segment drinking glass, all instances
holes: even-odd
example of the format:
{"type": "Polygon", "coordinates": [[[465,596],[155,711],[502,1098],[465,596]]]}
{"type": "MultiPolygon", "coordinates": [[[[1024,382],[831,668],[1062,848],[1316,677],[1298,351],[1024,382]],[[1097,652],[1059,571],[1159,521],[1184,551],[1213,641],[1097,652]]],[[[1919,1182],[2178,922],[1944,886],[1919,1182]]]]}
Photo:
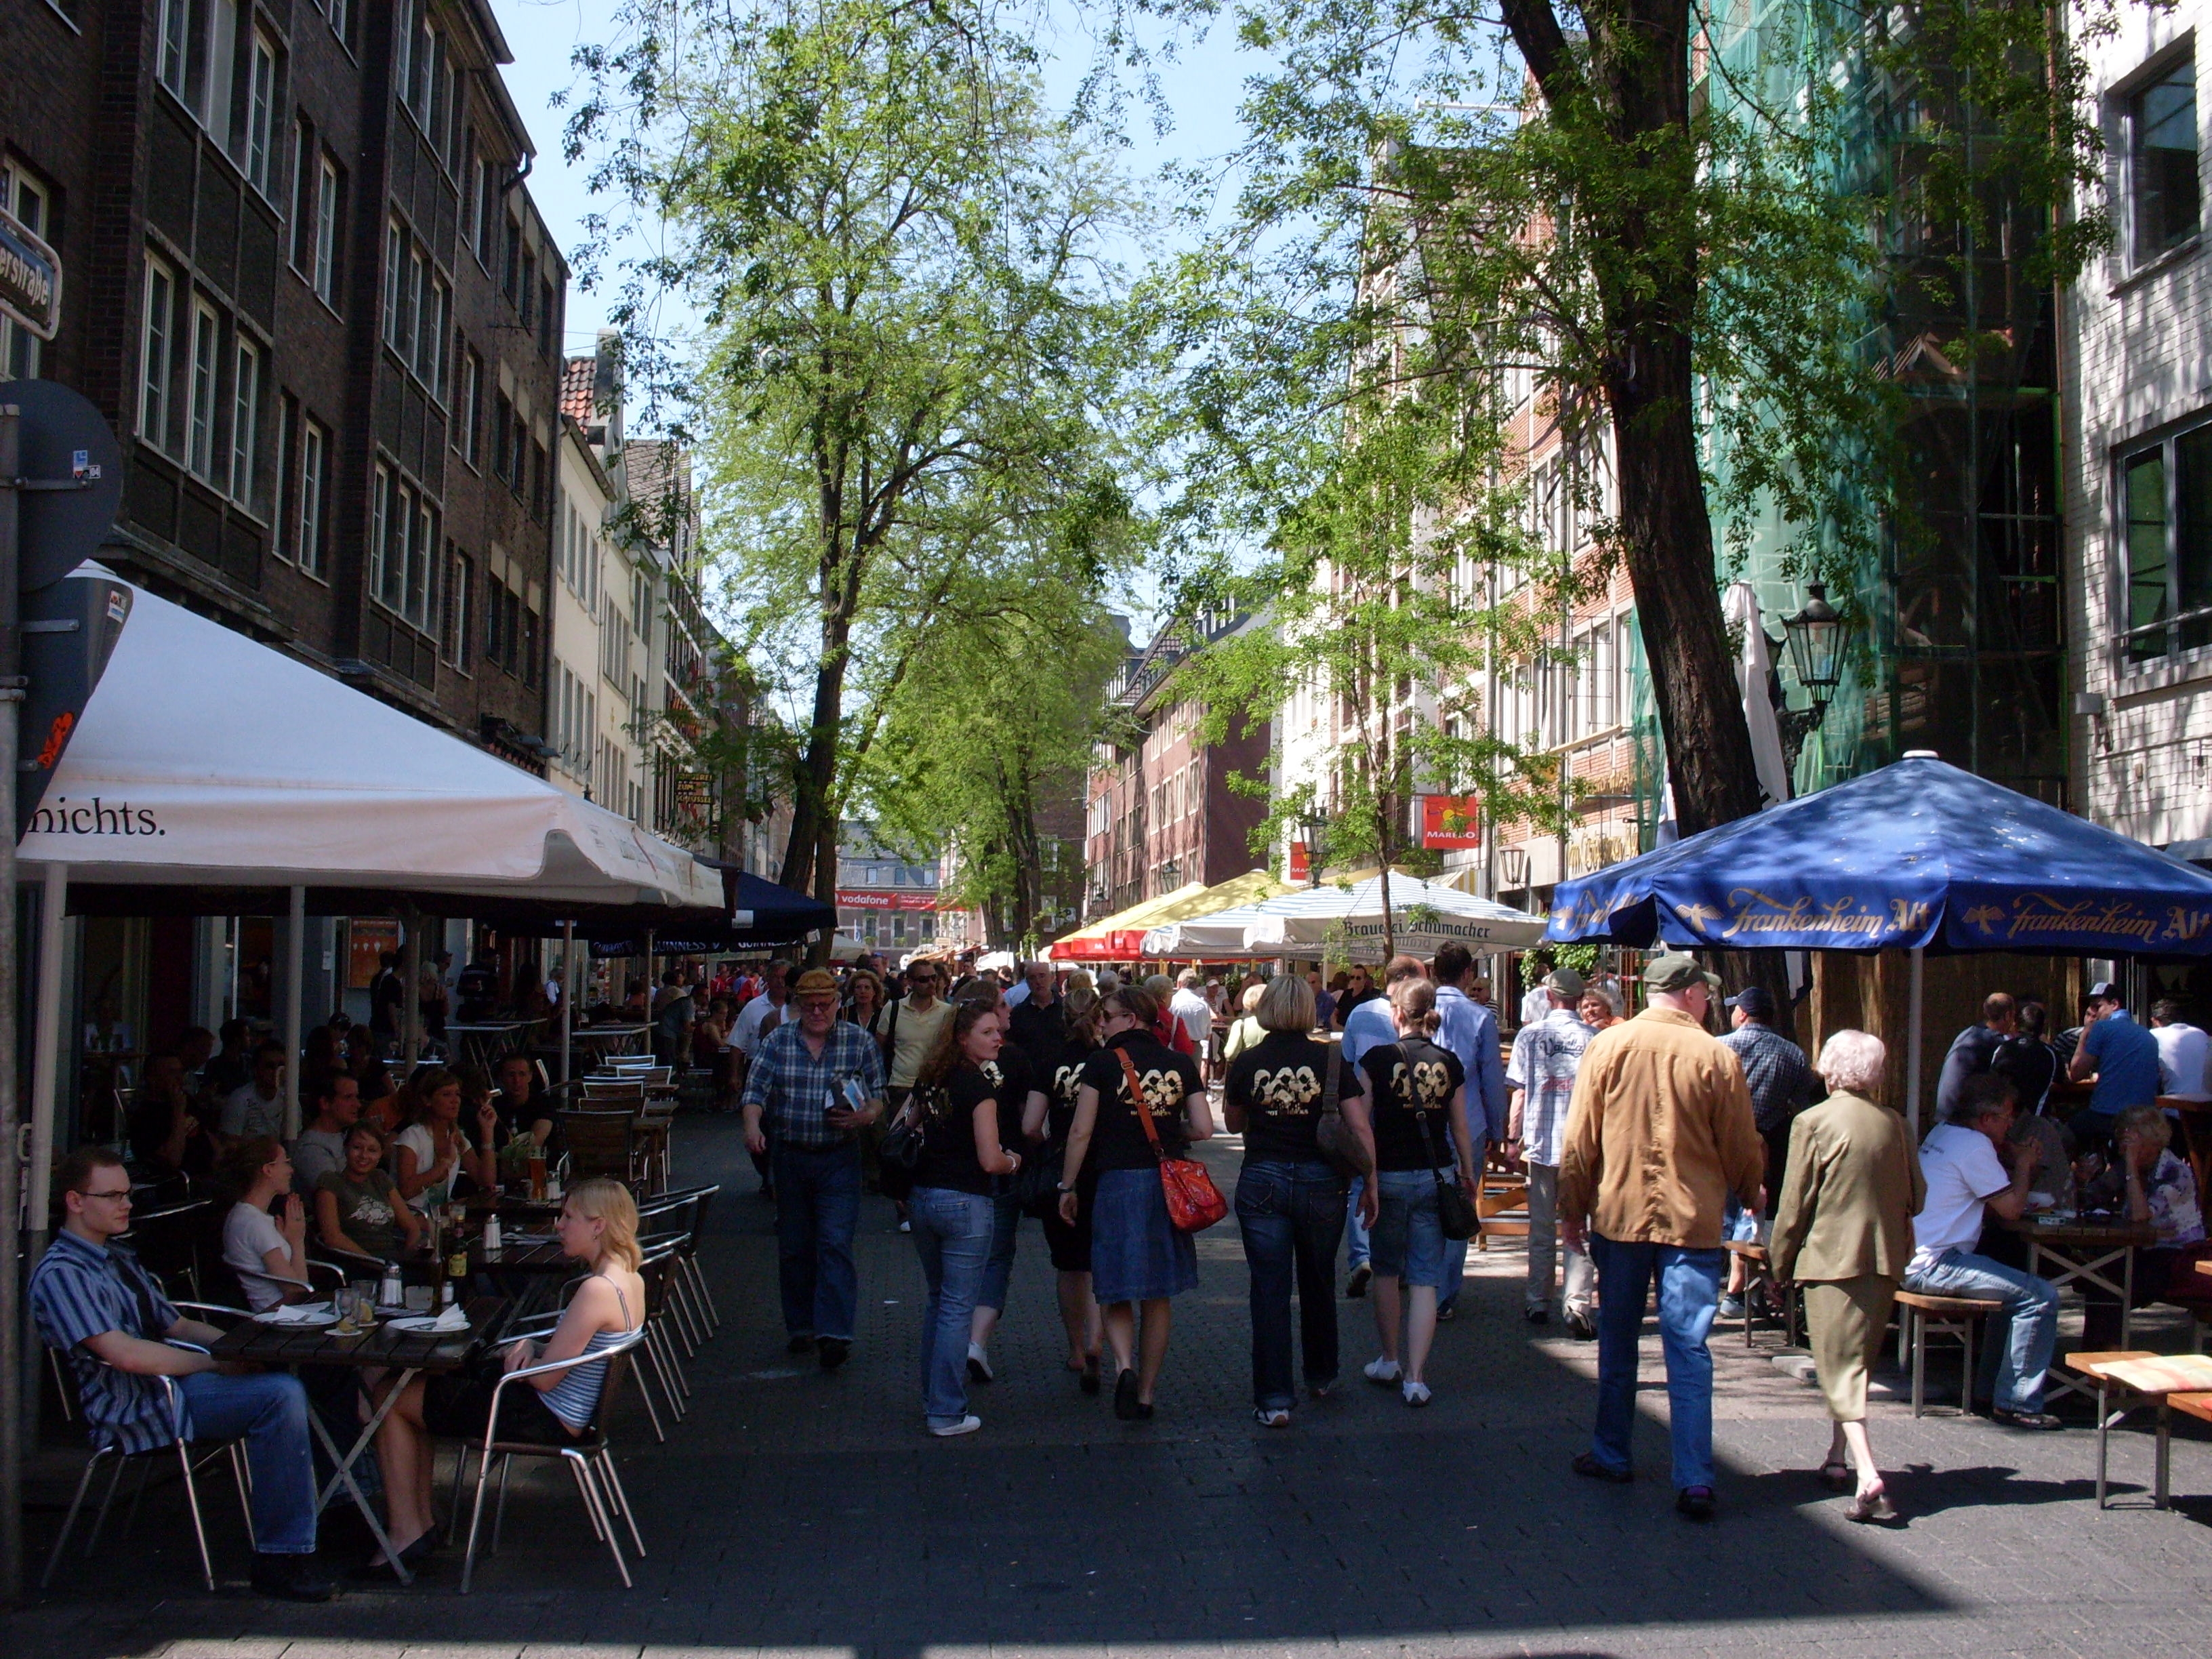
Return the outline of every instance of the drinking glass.
{"type": "Polygon", "coordinates": [[[334,1329],[336,1334],[349,1336],[357,1333],[356,1312],[357,1304],[356,1291],[349,1285],[340,1285],[335,1290],[333,1302],[338,1319],[334,1329]]]}
{"type": "Polygon", "coordinates": [[[373,1280],[356,1281],[352,1288],[356,1309],[355,1316],[356,1326],[364,1330],[374,1328],[376,1322],[376,1282],[373,1280]]]}

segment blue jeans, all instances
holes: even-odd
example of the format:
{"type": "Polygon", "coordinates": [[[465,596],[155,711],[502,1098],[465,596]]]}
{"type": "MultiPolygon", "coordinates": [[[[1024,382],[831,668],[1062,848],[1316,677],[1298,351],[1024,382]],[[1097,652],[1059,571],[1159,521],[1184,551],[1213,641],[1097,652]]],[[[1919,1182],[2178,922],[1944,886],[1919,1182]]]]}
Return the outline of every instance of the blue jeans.
{"type": "Polygon", "coordinates": [[[1361,1218],[1360,1206],[1367,1177],[1355,1176],[1351,1181],[1346,1206],[1345,1232],[1347,1242],[1348,1267],[1354,1270],[1371,1264],[1371,1244],[1369,1231],[1361,1218]]]}
{"type": "MultiPolygon", "coordinates": [[[[1466,1262],[1472,1240],[1446,1240],[1444,1243],[1444,1265],[1443,1283],[1439,1288],[1438,1308],[1440,1312],[1454,1306],[1464,1280],[1466,1262]]],[[[1473,1146],[1474,1160],[1479,1180],[1486,1156],[1486,1137],[1476,1136],[1473,1146]]]]}
{"type": "Polygon", "coordinates": [[[855,1328],[857,1277],[853,1252],[861,1189],[860,1155],[852,1143],[819,1150],[773,1143],[771,1147],[773,1182],[776,1194],[780,1285],[783,1316],[788,1333],[850,1340],[855,1328]]]}
{"type": "Polygon", "coordinates": [[[1244,1164],[1236,1188],[1235,1206],[1249,1268],[1254,1401],[1262,1410],[1289,1409],[1293,1404],[1291,1302],[1294,1281],[1298,1298],[1304,1379],[1309,1387],[1327,1386],[1339,1375],[1339,1346],[1334,1277],[1334,1256],[1344,1226],[1343,1177],[1327,1164],[1261,1161],[1244,1164]]]}
{"type": "Polygon", "coordinates": [[[296,1376],[276,1372],[242,1376],[204,1372],[175,1378],[192,1438],[208,1440],[245,1438],[250,1470],[253,1542],[256,1552],[277,1554],[311,1554],[317,1547],[317,1504],[306,1394],[296,1376]]]}
{"type": "Polygon", "coordinates": [[[1592,1231],[1588,1243],[1598,1277],[1598,1408],[1592,1449],[1596,1460],[1614,1471],[1630,1468],[1641,1325],[1653,1278],[1659,1281],[1659,1321],[1668,1379],[1673,1482],[1677,1490],[1713,1486],[1711,1411],[1712,1364],[1707,1340],[1717,1308],[1726,1252],[1644,1243],[1616,1243],[1592,1231]]]}
{"type": "Polygon", "coordinates": [[[1930,1269],[1906,1274],[1903,1288],[1920,1294],[1995,1299],[2002,1303],[2002,1310],[1990,1316],[1978,1381],[1997,1408],[2026,1412],[2039,1411],[2045,1378],[2054,1352],[2058,1299],[2057,1290],[2042,1279],[1956,1248],[1945,1253],[1930,1269]]]}
{"type": "Polygon", "coordinates": [[[994,1200],[988,1196],[938,1188],[916,1188],[908,1199],[908,1214],[928,1292],[921,1345],[921,1370],[925,1413],[931,1427],[957,1426],[967,1415],[966,1363],[972,1316],[988,1268],[996,1224],[994,1200]]]}
{"type": "Polygon", "coordinates": [[[1016,1252],[1021,1211],[1014,1200],[1000,1195],[994,1199],[994,1221],[990,1250],[975,1304],[1004,1314],[1016,1252]]]}

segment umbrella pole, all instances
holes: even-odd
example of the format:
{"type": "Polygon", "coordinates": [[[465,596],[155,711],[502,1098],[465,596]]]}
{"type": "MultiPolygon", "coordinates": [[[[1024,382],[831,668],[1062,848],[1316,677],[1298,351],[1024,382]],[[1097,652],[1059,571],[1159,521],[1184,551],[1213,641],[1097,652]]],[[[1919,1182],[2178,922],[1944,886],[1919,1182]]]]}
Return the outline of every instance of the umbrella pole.
{"type": "Polygon", "coordinates": [[[1908,1024],[1907,1032],[1906,1115],[1917,1142],[1921,1135],[1921,1081],[1923,1040],[1923,947],[1915,946],[1910,951],[1908,1024]]]}
{"type": "Polygon", "coordinates": [[[305,949],[305,887],[295,884],[289,890],[288,930],[285,989],[284,1041],[286,1054],[286,1139],[297,1139],[303,1121],[300,1072],[302,1030],[303,963],[305,949]]]}
{"type": "Polygon", "coordinates": [[[578,990],[575,982],[577,976],[574,950],[574,935],[573,921],[563,922],[563,977],[561,1016],[561,1079],[565,1085],[572,1076],[571,1048],[574,1001],[578,990]]]}
{"type": "Polygon", "coordinates": [[[42,1254],[47,1241],[60,1064],[59,1053],[64,999],[64,927],[69,866],[61,863],[46,864],[40,910],[39,957],[33,1048],[30,1151],[24,1196],[29,1243],[26,1259],[34,1264],[42,1254]]]}

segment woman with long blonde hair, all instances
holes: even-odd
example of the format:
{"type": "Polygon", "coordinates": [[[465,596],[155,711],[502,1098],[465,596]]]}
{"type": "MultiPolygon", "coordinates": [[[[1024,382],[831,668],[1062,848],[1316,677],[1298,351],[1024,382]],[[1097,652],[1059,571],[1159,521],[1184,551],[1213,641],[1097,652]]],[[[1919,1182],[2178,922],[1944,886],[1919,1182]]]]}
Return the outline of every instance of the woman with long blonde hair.
{"type": "MultiPolygon", "coordinates": [[[[598,1176],[578,1182],[564,1199],[556,1229],[567,1257],[590,1264],[555,1329],[543,1342],[517,1341],[506,1347],[502,1371],[509,1371],[604,1351],[641,1327],[647,1311],[635,1203],[626,1187],[598,1176]]],[[[487,1429],[499,1374],[459,1374],[411,1382],[379,1429],[377,1448],[386,1496],[388,1534],[403,1563],[412,1567],[430,1552],[433,1526],[431,1436],[479,1440],[487,1429]]],[[[558,1444],[582,1435],[597,1417],[607,1366],[600,1359],[526,1379],[502,1396],[499,1437],[558,1444]]]]}

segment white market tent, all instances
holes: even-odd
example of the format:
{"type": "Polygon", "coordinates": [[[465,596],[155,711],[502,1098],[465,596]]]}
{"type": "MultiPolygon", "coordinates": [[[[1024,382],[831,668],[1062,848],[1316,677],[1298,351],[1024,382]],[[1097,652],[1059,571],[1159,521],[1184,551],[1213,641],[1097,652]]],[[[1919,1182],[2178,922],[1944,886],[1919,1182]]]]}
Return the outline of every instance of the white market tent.
{"type": "Polygon", "coordinates": [[[718,872],[617,816],[286,655],[86,564],[75,575],[116,582],[131,607],[114,648],[18,848],[23,879],[44,878],[33,1068],[31,1215],[43,1218],[58,1088],[63,915],[70,884],[290,890],[287,1053],[300,1052],[301,947],[309,888],[528,902],[547,907],[641,907],[647,927],[657,911],[720,909],[724,896],[718,872]]]}
{"type": "MultiPolygon", "coordinates": [[[[1146,957],[1257,957],[1319,953],[1346,960],[1380,961],[1383,954],[1383,878],[1376,875],[1343,887],[1327,884],[1200,918],[1151,929],[1144,939],[1146,957]]],[[[1448,942],[1459,942],[1476,952],[1523,949],[1541,939],[1547,921],[1445,885],[1395,872],[1388,878],[1393,942],[1401,952],[1428,956],[1448,942]]]]}

